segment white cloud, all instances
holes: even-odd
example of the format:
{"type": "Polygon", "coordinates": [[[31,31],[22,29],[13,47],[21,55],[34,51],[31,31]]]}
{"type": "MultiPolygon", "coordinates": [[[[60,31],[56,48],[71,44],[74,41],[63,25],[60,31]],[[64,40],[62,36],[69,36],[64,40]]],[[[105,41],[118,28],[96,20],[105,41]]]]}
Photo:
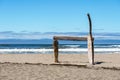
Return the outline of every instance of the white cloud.
{"type": "MultiPolygon", "coordinates": [[[[0,39],[40,39],[47,38],[52,39],[54,35],[55,36],[87,36],[87,33],[73,32],[48,32],[44,33],[38,32],[29,32],[25,31],[19,32],[6,31],[4,32],[0,32],[0,39]]],[[[119,38],[120,34],[120,33],[115,34],[117,33],[95,33],[94,36],[95,39],[113,39],[120,40],[120,36],[119,38]]]]}

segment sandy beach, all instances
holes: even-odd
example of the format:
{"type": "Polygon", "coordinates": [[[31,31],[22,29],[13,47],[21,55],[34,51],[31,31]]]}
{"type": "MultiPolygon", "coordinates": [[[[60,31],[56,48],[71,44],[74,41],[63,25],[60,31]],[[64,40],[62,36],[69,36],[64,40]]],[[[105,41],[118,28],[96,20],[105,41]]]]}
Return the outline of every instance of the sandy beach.
{"type": "Polygon", "coordinates": [[[53,54],[0,54],[0,80],[120,80],[120,63],[119,58],[120,60],[120,54],[95,54],[95,65],[91,65],[88,63],[88,59],[87,54],[61,54],[59,55],[59,59],[60,63],[56,64],[55,62],[54,64],[54,58],[53,54]]]}

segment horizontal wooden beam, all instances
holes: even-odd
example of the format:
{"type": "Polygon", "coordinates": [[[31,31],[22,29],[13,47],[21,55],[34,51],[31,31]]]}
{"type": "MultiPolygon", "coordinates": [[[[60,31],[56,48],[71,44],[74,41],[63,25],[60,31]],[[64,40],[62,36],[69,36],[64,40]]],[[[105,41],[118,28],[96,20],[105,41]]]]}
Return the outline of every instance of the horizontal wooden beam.
{"type": "Polygon", "coordinates": [[[54,38],[53,36],[54,40],[67,40],[80,41],[87,41],[87,37],[76,37],[64,36],[54,36],[54,38]]]}

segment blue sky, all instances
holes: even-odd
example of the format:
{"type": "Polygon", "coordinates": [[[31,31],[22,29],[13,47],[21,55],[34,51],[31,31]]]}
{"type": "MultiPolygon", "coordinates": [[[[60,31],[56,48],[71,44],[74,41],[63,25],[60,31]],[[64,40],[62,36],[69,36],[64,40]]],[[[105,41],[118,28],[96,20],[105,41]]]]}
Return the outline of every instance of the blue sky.
{"type": "Polygon", "coordinates": [[[112,33],[120,32],[120,0],[0,0],[0,32],[3,32],[8,31],[21,33],[21,32],[25,33],[26,32],[66,32],[88,32],[88,20],[86,14],[89,13],[90,13],[92,19],[93,25],[93,32],[114,32],[112,33]]]}
{"type": "Polygon", "coordinates": [[[93,31],[94,33],[98,33],[100,34],[95,34],[94,37],[100,39],[98,38],[111,39],[118,39],[120,40],[118,37],[120,34],[120,0],[0,0],[0,39],[37,39],[48,38],[53,39],[51,38],[55,35],[82,36],[87,35],[81,32],[87,32],[89,31],[89,28],[87,16],[88,15],[85,14],[90,13],[92,19],[93,25],[93,31]],[[69,33],[71,32],[79,32],[81,33],[69,33]],[[53,33],[47,33],[49,32],[55,32],[53,33]],[[106,33],[110,33],[110,34],[108,34],[106,33]],[[111,34],[111,33],[115,33],[113,34],[111,34]]]}

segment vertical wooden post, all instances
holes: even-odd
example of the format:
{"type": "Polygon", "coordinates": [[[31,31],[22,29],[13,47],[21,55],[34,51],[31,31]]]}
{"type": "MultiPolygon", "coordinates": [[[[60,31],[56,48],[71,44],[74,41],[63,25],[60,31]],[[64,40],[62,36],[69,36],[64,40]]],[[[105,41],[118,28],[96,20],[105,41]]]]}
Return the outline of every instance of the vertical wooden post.
{"type": "Polygon", "coordinates": [[[89,29],[88,42],[88,55],[89,63],[93,65],[94,65],[94,40],[92,36],[92,24],[91,19],[89,14],[87,14],[89,22],[89,29]]]}
{"type": "Polygon", "coordinates": [[[54,39],[53,45],[54,47],[54,52],[55,62],[59,62],[58,59],[58,41],[54,39]]]}
{"type": "Polygon", "coordinates": [[[89,63],[93,65],[94,65],[94,38],[93,40],[92,36],[88,35],[88,55],[89,63]]]}

